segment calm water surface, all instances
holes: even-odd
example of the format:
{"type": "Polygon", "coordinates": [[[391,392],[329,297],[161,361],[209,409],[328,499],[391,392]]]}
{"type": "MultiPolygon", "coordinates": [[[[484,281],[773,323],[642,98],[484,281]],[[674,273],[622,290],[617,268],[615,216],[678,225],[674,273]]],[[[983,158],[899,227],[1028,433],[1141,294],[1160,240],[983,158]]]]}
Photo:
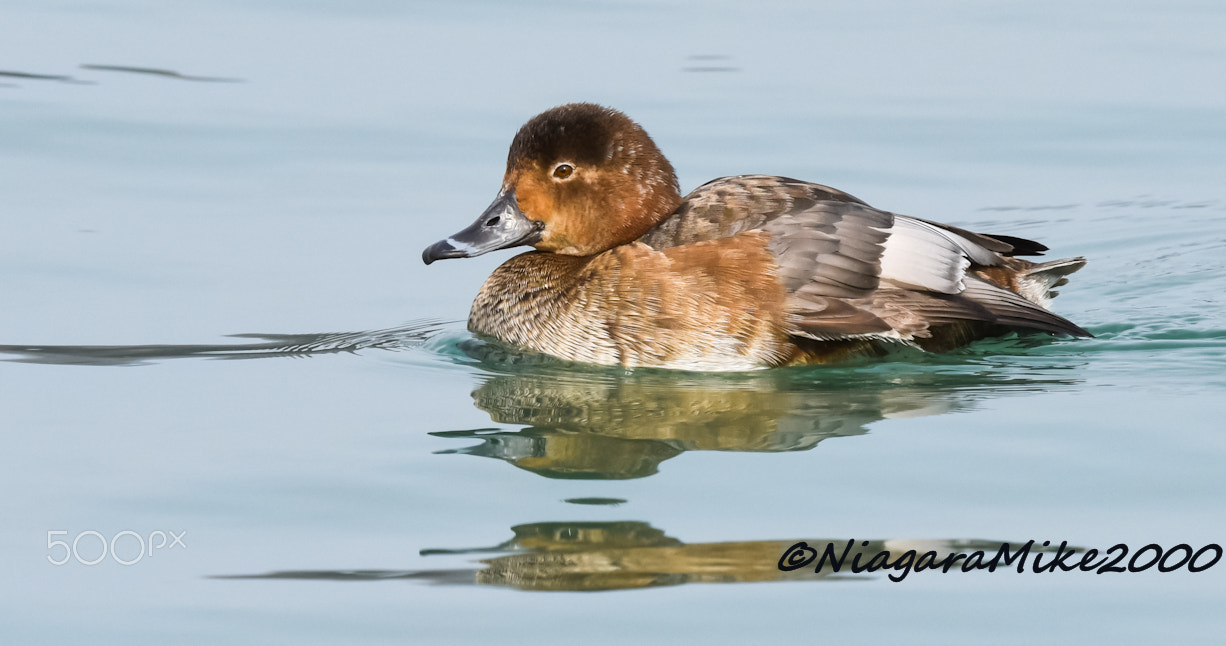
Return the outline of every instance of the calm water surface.
{"type": "Polygon", "coordinates": [[[782,572],[775,565],[789,544],[870,541],[863,549],[969,551],[1033,539],[1090,548],[1226,544],[1226,96],[1226,10],[1216,3],[1057,3],[813,5],[809,3],[455,4],[108,1],[82,4],[15,0],[0,8],[0,506],[0,641],[7,643],[411,643],[703,641],[979,643],[1213,641],[1225,631],[1226,563],[1200,573],[915,573],[895,584],[882,573],[782,572]],[[727,375],[605,369],[534,360],[473,341],[462,323],[480,281],[511,252],[423,267],[420,249],[468,223],[496,193],[511,135],[533,113],[575,99],[616,105],[644,124],[679,170],[685,190],[721,174],[774,173],[833,184],[885,209],[1044,241],[1054,257],[1088,256],[1054,308],[1097,335],[1088,341],[1005,337],[945,356],[904,354],[887,361],[727,375]]]}

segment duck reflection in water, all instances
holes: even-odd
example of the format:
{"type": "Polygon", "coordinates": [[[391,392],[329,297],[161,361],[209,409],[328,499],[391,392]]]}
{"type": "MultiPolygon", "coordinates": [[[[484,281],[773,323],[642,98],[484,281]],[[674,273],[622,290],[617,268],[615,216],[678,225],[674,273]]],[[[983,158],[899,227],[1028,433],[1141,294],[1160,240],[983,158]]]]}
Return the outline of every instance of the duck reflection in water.
{"type": "MultiPolygon", "coordinates": [[[[479,561],[483,567],[427,570],[311,570],[283,571],[254,575],[231,575],[216,578],[375,581],[398,579],[420,580],[436,584],[498,586],[533,591],[600,591],[644,588],[695,583],[735,583],[814,580],[868,580],[893,575],[896,579],[925,574],[886,569],[852,572],[853,561],[867,566],[874,557],[888,550],[891,563],[912,549],[917,553],[934,552],[936,562],[956,553],[984,552],[984,562],[996,555],[1005,541],[961,539],[912,540],[900,539],[870,540],[821,538],[700,543],[686,543],[642,521],[612,522],[542,522],[511,527],[514,537],[500,544],[483,548],[421,550],[422,556],[503,554],[479,561]],[[781,556],[801,540],[820,551],[830,542],[843,560],[837,573],[829,561],[787,571],[780,570],[781,556]],[[843,553],[850,540],[853,545],[843,553]]],[[[1029,552],[1052,552],[1058,548],[1034,545],[1029,552]]],[[[1025,541],[1009,542],[1015,553],[1025,541]]],[[[950,567],[950,574],[962,572],[959,566],[950,567]]]]}
{"type": "Polygon", "coordinates": [[[496,458],[545,477],[577,479],[632,479],[654,475],[662,462],[690,450],[772,452],[809,450],[827,438],[865,434],[869,424],[893,418],[938,415],[973,408],[978,402],[1006,394],[1045,391],[1078,383],[1068,364],[1055,361],[1050,366],[1031,356],[1025,371],[1003,370],[963,356],[927,356],[922,360],[812,368],[789,368],[747,373],[682,373],[660,370],[623,370],[532,360],[477,341],[463,348],[488,371],[472,395],[475,405],[499,424],[526,425],[517,431],[497,428],[434,432],[437,437],[480,439],[480,444],[440,451],[496,458]]]}

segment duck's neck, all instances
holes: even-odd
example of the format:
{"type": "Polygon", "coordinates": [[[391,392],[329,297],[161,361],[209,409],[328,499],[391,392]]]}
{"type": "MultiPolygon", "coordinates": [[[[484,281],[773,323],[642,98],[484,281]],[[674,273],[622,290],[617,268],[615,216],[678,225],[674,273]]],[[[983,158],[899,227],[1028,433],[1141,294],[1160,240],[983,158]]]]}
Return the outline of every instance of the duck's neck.
{"type": "Polygon", "coordinates": [[[625,223],[621,245],[638,239],[665,221],[676,212],[683,202],[677,187],[676,180],[674,179],[663,187],[646,193],[639,202],[632,204],[619,219],[625,223]]]}

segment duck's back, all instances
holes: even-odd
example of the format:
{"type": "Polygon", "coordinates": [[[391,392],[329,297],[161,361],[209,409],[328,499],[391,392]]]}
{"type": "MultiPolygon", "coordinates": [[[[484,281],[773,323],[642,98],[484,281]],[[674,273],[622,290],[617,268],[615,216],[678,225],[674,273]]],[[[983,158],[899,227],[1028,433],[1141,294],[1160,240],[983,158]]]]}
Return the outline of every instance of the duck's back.
{"type": "Polygon", "coordinates": [[[745,175],[715,179],[697,188],[685,197],[680,207],[638,240],[657,250],[736,235],[741,232],[760,228],[781,216],[803,212],[820,202],[845,203],[867,206],[863,201],[843,191],[822,185],[782,177],[762,175],[745,175]]]}

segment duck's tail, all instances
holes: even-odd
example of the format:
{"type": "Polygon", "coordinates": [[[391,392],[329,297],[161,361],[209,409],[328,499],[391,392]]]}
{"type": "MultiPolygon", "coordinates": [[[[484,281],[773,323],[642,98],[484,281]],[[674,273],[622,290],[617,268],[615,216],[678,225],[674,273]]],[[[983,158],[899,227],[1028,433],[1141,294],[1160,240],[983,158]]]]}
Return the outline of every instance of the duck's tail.
{"type": "Polygon", "coordinates": [[[1082,268],[1086,263],[1084,256],[1037,263],[1018,258],[1006,257],[1000,265],[975,268],[975,272],[979,277],[1017,294],[1029,301],[1045,308],[1049,308],[1052,300],[1058,293],[1053,288],[1064,285],[1068,282],[1068,275],[1082,268]]]}
{"type": "Polygon", "coordinates": [[[1018,291],[1024,297],[1045,307],[1049,306],[1051,300],[1059,294],[1053,288],[1067,284],[1069,275],[1084,267],[1087,261],[1084,257],[1069,258],[1033,264],[1021,270],[1017,276],[1018,291]]]}

